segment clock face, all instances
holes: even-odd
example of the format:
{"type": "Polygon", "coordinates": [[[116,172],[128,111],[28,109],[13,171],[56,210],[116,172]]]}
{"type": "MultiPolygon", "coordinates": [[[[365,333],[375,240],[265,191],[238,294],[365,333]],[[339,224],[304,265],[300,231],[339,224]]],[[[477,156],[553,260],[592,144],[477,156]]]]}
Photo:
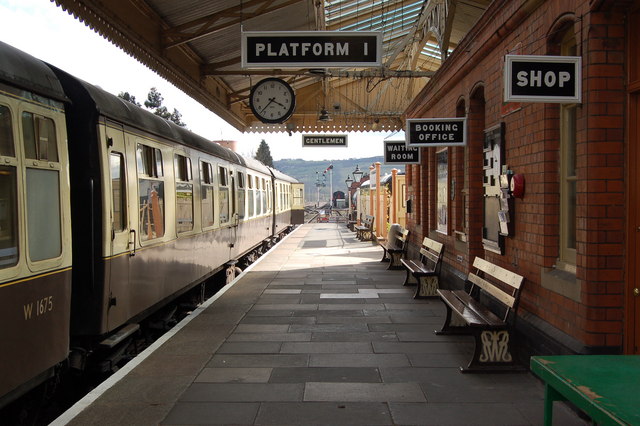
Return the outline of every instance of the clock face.
{"type": "Polygon", "coordinates": [[[268,78],[262,80],[253,87],[251,91],[249,101],[251,109],[255,116],[264,123],[282,123],[292,115],[295,107],[295,95],[291,86],[281,79],[275,78],[268,78]]]}

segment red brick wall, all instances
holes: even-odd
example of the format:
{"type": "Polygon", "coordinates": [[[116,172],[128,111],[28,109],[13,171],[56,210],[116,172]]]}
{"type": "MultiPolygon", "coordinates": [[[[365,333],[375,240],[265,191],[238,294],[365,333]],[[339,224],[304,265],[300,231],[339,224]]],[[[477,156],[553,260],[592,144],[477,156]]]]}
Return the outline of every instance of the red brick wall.
{"type": "MultiPolygon", "coordinates": [[[[463,197],[456,195],[450,204],[452,230],[460,230],[458,218],[464,208],[468,229],[467,249],[456,250],[455,234],[435,236],[446,244],[446,262],[465,273],[476,255],[526,276],[520,308],[533,314],[587,346],[622,346],[624,280],[625,206],[624,156],[625,152],[625,8],[599,7],[590,11],[590,1],[495,1],[482,18],[406,112],[408,117],[454,117],[461,99],[467,110],[468,124],[468,146],[464,149],[450,149],[451,177],[467,192],[466,203],[462,205],[463,197]],[[557,30],[565,28],[572,21],[582,65],[583,102],[577,109],[577,279],[581,290],[579,302],[541,286],[541,273],[554,267],[559,254],[559,126],[559,106],[555,104],[523,103],[515,112],[503,112],[503,60],[506,53],[545,55],[555,54],[553,40],[557,30]],[[482,246],[482,151],[483,129],[505,122],[505,162],[512,171],[526,175],[526,191],[524,199],[515,200],[515,234],[505,239],[505,255],[486,252],[482,246]],[[465,167],[465,172],[458,172],[455,167],[465,167]]],[[[416,214],[409,217],[415,244],[435,228],[434,208],[435,178],[434,148],[423,150],[423,165],[412,167],[409,181],[416,214]],[[424,226],[416,233],[418,222],[424,226]]]]}

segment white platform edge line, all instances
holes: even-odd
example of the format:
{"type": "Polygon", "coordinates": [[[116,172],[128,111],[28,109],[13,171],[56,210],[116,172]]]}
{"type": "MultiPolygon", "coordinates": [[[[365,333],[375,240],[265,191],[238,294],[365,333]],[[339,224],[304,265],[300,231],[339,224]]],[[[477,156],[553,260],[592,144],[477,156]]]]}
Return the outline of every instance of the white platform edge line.
{"type": "Polygon", "coordinates": [[[186,317],[170,330],[163,335],[146,349],[111,376],[77,402],[52,422],[49,426],[62,426],[67,424],[77,416],[95,401],[106,391],[117,383],[173,336],[212,304],[228,290],[232,287],[247,273],[252,270],[254,266],[260,263],[268,254],[291,236],[297,232],[303,226],[298,226],[288,234],[266,253],[248,267],[231,282],[223,287],[213,296],[200,306],[194,310],[192,314],[186,317]]]}

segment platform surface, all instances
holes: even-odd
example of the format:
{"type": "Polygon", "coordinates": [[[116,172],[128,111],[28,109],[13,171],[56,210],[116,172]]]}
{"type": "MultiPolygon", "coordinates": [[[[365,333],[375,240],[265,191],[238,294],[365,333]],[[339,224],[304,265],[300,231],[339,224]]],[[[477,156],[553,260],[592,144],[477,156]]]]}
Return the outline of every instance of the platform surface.
{"type": "MultiPolygon", "coordinates": [[[[344,224],[320,223],[301,226],[267,254],[212,303],[198,311],[150,354],[87,397],[54,424],[89,425],[194,425],[198,424],[271,425],[539,425],[543,423],[544,385],[529,373],[487,374],[461,374],[457,368],[468,363],[474,346],[470,336],[437,336],[432,333],[443,324],[445,309],[439,300],[412,299],[414,288],[402,286],[405,271],[387,270],[387,264],[379,262],[383,251],[379,246],[357,240],[344,224]]],[[[555,424],[578,425],[587,424],[562,404],[554,408],[555,424]]]]}

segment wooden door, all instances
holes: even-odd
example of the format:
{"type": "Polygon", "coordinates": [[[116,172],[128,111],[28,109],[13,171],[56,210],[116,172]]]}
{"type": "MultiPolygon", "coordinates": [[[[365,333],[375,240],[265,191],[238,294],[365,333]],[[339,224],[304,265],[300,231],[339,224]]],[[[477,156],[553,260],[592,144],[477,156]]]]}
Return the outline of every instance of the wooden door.
{"type": "Polygon", "coordinates": [[[629,153],[627,166],[628,174],[628,189],[629,193],[627,214],[628,222],[627,278],[625,320],[625,334],[624,345],[625,353],[634,354],[640,354],[640,166],[640,104],[640,34],[636,31],[640,23],[640,0],[636,0],[631,12],[629,22],[628,42],[629,82],[629,113],[628,117],[629,153]]]}

